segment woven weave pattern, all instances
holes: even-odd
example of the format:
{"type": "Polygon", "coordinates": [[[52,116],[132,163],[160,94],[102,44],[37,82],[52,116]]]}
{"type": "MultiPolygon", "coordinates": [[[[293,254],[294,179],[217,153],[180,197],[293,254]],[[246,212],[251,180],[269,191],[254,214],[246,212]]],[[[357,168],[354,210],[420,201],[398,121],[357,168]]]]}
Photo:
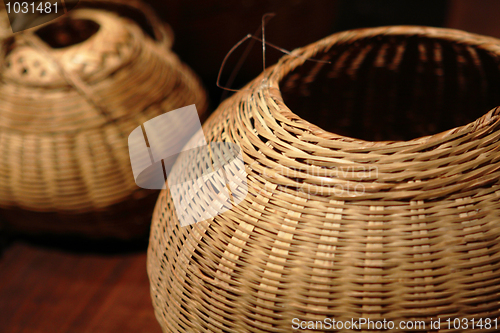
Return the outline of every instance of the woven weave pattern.
{"type": "Polygon", "coordinates": [[[119,16],[112,11],[93,8],[84,8],[71,11],[64,18],[39,28],[2,39],[0,98],[0,205],[3,209],[2,214],[14,229],[26,232],[82,233],[89,236],[130,238],[145,232],[148,227],[147,221],[156,192],[138,189],[131,171],[127,142],[128,135],[138,126],[157,115],[191,104],[196,104],[201,115],[207,107],[205,94],[194,74],[166,47],[171,41],[162,40],[168,33],[156,35],[156,41],[151,38],[131,19],[119,16]]]}
{"type": "Polygon", "coordinates": [[[4,11],[3,4],[0,4],[0,38],[3,38],[8,32],[9,34],[9,20],[6,11],[4,11]]]}
{"type": "Polygon", "coordinates": [[[500,314],[500,109],[489,109],[500,104],[500,40],[452,30],[414,27],[388,27],[340,33],[293,52],[222,104],[203,126],[207,140],[237,142],[244,153],[249,194],[240,205],[212,219],[183,228],[179,226],[168,189],[161,193],[154,213],[148,257],[148,269],[156,315],[165,332],[292,332],[292,318],[307,320],[366,318],[374,320],[424,320],[429,325],[431,318],[497,318],[500,314]],[[329,64],[307,61],[307,57],[328,60],[329,64]],[[351,137],[324,130],[329,127],[351,137]],[[380,141],[366,141],[352,137],[362,137],[380,141]]]}

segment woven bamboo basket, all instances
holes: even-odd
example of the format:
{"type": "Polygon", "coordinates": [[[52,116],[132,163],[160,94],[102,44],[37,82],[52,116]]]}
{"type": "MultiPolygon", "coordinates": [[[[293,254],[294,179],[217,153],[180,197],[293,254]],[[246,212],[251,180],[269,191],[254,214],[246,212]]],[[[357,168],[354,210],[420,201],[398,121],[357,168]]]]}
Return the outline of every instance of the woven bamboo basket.
{"type": "Polygon", "coordinates": [[[1,39],[0,65],[0,214],[12,231],[33,234],[45,233],[66,235],[71,234],[101,238],[109,237],[127,239],[147,236],[151,215],[158,192],[141,189],[135,184],[128,153],[128,136],[136,127],[160,114],[195,103],[201,116],[207,107],[205,94],[197,78],[168,47],[172,41],[166,26],[160,25],[145,7],[106,2],[86,1],[59,20],[1,39]]]}
{"type": "MultiPolygon", "coordinates": [[[[423,320],[429,332],[431,320],[441,319],[441,331],[447,331],[446,320],[499,318],[500,305],[500,108],[492,108],[500,103],[500,40],[454,30],[418,27],[384,27],[338,33],[288,55],[222,104],[203,126],[207,142],[225,141],[238,143],[242,149],[247,174],[248,194],[240,204],[214,218],[185,227],[180,227],[168,189],[160,194],[153,218],[148,257],[148,270],[156,316],[165,332],[292,332],[301,321],[346,320],[365,318],[375,321],[394,321],[396,332],[400,321],[423,320]],[[321,59],[330,63],[312,61],[307,58],[321,59]]],[[[317,331],[340,331],[314,326],[317,331]]]]}
{"type": "Polygon", "coordinates": [[[3,8],[3,3],[0,3],[0,38],[4,38],[4,36],[8,35],[10,32],[9,20],[7,14],[4,7],[3,8]]]}

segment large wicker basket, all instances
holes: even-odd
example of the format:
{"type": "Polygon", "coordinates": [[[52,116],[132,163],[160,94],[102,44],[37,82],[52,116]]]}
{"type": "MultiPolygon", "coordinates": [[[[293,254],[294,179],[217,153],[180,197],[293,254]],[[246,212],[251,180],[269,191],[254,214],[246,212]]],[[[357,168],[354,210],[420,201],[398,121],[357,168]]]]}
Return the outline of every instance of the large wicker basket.
{"type": "MultiPolygon", "coordinates": [[[[428,332],[432,321],[441,320],[441,331],[449,331],[446,320],[499,318],[500,309],[500,109],[489,109],[500,104],[500,40],[454,30],[414,27],[386,27],[338,33],[287,55],[242,90],[223,103],[203,126],[208,142],[226,141],[239,143],[243,153],[247,172],[248,194],[243,202],[215,218],[181,228],[174,212],[170,193],[166,189],[159,197],[153,219],[148,258],[148,270],[156,316],[165,332],[292,332],[294,328],[312,327],[306,321],[369,319],[373,321],[394,321],[396,331],[416,332],[417,328],[399,330],[398,321],[424,320],[428,332]],[[306,58],[322,59],[331,63],[310,61],[306,58]]],[[[328,331],[327,321],[325,326],[312,331],[328,331]]]]}
{"type": "Polygon", "coordinates": [[[38,28],[6,36],[1,40],[0,75],[0,214],[12,231],[28,233],[74,234],[95,237],[113,237],[127,239],[147,235],[157,192],[141,189],[135,184],[128,152],[128,136],[134,129],[153,117],[190,104],[196,104],[199,113],[203,114],[207,106],[205,94],[196,77],[168,48],[172,41],[165,26],[157,24],[150,12],[141,6],[123,5],[111,2],[87,1],[60,19],[38,28]]]}

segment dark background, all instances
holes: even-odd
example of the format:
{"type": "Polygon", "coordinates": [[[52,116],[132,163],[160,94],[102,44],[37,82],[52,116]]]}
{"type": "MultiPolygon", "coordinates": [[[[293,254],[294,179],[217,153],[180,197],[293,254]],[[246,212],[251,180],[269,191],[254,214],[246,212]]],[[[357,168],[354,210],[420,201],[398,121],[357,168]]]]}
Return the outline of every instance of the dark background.
{"type": "MultiPolygon", "coordinates": [[[[248,34],[254,34],[260,28],[262,15],[272,12],[276,14],[266,25],[266,40],[282,48],[290,50],[310,44],[335,32],[358,28],[391,25],[419,25],[456,28],[492,36],[500,37],[500,25],[496,24],[497,16],[500,11],[500,2],[495,0],[476,1],[472,0],[408,0],[404,1],[394,0],[245,0],[228,1],[218,0],[195,1],[189,0],[161,1],[152,0],[148,1],[173,29],[175,34],[174,50],[201,78],[210,95],[212,108],[216,108],[222,98],[231,95],[216,86],[217,75],[225,56],[234,45],[248,34]]],[[[224,69],[221,84],[225,85],[235,69],[238,75],[230,87],[235,89],[240,88],[262,72],[262,48],[258,41],[254,43],[252,50],[239,70],[237,64],[250,41],[243,44],[229,57],[224,69]]],[[[266,61],[268,66],[274,64],[283,54],[267,46],[266,61]]]]}
{"type": "MultiPolygon", "coordinates": [[[[0,229],[0,333],[53,333],[64,332],[133,333],[138,332],[157,333],[161,331],[154,317],[146,271],[146,242],[124,243],[108,240],[88,240],[12,237],[0,229]]],[[[494,0],[434,0],[337,0],[203,0],[150,0],[149,2],[163,19],[170,24],[175,33],[174,51],[199,75],[209,93],[213,110],[221,99],[231,95],[216,87],[217,74],[227,51],[247,34],[254,34],[259,27],[263,13],[273,12],[277,15],[266,25],[267,41],[289,50],[306,45],[337,31],[363,27],[404,24],[452,27],[492,36],[500,37],[500,25],[498,21],[500,1],[494,0]]],[[[239,88],[262,72],[262,50],[256,42],[253,48],[230,87],[239,88]]],[[[226,84],[239,59],[247,46],[248,41],[230,57],[224,70],[222,84],[226,84]]],[[[270,67],[283,54],[268,47],[265,60],[270,67]]]]}

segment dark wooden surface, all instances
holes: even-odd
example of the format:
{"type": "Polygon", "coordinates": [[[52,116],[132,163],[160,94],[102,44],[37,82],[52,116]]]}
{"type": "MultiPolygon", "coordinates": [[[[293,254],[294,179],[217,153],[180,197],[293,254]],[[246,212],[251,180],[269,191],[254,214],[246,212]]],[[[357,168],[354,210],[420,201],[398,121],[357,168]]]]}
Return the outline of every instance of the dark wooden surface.
{"type": "Polygon", "coordinates": [[[146,251],[123,254],[98,254],[74,253],[59,249],[52,249],[20,242],[16,242],[6,248],[0,256],[0,333],[85,333],[89,332],[106,333],[160,333],[161,329],[155,318],[150,298],[148,280],[146,270],[146,251]]]}

